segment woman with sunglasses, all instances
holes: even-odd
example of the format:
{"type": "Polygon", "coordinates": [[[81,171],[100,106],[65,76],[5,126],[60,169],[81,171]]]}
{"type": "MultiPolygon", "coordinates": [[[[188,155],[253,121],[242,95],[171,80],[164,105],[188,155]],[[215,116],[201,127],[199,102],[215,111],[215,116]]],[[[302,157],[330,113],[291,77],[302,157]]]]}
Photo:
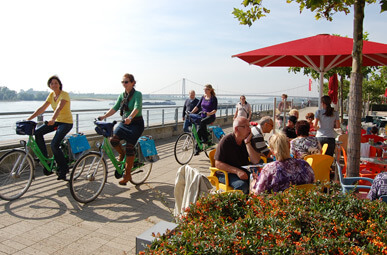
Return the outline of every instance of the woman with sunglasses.
{"type": "Polygon", "coordinates": [[[119,161],[122,161],[126,153],[125,174],[123,178],[119,183],[121,185],[126,185],[131,179],[131,170],[133,166],[135,157],[135,149],[134,147],[137,141],[144,131],[144,121],[142,115],[142,93],[134,89],[136,82],[133,75],[128,73],[123,76],[123,78],[121,82],[124,88],[124,92],[118,96],[118,98],[115,104],[105,115],[98,117],[99,121],[115,114],[119,109],[123,122],[120,122],[113,132],[113,136],[110,140],[110,142],[113,147],[119,154],[119,161]],[[122,147],[120,141],[125,139],[126,143],[125,151],[122,147]]]}
{"type": "Polygon", "coordinates": [[[192,114],[198,111],[199,110],[201,110],[201,116],[202,118],[198,132],[199,138],[205,143],[207,143],[208,139],[207,125],[215,121],[218,102],[213,88],[212,85],[208,84],[203,88],[205,93],[201,98],[199,102],[196,107],[192,110],[192,114]]]}
{"type": "MultiPolygon", "coordinates": [[[[68,93],[62,90],[62,84],[58,76],[53,76],[48,79],[47,85],[52,91],[48,96],[44,104],[33,113],[27,120],[31,120],[37,116],[43,114],[50,104],[54,112],[50,120],[45,124],[39,127],[35,132],[35,137],[37,145],[45,157],[48,157],[47,149],[45,144],[44,135],[57,130],[51,142],[51,149],[58,167],[58,180],[66,180],[66,175],[69,171],[66,159],[60,147],[61,142],[73,126],[73,119],[70,107],[70,98],[68,93]]],[[[48,175],[52,173],[43,168],[44,175],[48,175]]]]}

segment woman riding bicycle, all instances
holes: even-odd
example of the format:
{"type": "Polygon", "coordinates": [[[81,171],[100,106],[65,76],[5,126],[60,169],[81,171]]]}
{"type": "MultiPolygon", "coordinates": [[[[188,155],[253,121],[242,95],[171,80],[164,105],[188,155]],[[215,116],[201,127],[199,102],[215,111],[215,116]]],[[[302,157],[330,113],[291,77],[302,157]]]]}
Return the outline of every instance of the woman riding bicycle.
{"type": "Polygon", "coordinates": [[[200,110],[202,111],[201,115],[202,119],[199,127],[198,134],[199,138],[204,142],[202,143],[207,143],[208,139],[207,125],[215,121],[216,117],[217,106],[218,104],[214,89],[213,89],[212,85],[208,84],[203,88],[205,93],[201,98],[199,102],[196,107],[192,110],[192,114],[200,110]]]}
{"type": "MultiPolygon", "coordinates": [[[[50,120],[35,131],[35,137],[37,145],[45,157],[48,157],[47,150],[45,144],[44,135],[57,130],[54,137],[51,142],[51,148],[58,167],[58,180],[66,180],[66,174],[69,172],[68,163],[60,147],[61,142],[66,135],[73,127],[73,119],[70,107],[70,98],[68,93],[62,90],[62,84],[60,80],[57,76],[53,76],[48,79],[47,85],[52,91],[48,96],[44,104],[35,111],[27,120],[31,120],[37,116],[43,114],[50,104],[54,112],[50,120]]],[[[43,168],[44,174],[48,175],[52,173],[43,168]]]]}
{"type": "Polygon", "coordinates": [[[116,149],[119,154],[119,161],[122,161],[126,153],[125,174],[123,178],[119,183],[121,185],[126,185],[127,182],[131,180],[131,170],[133,166],[135,158],[135,144],[144,131],[144,121],[142,115],[142,93],[134,89],[136,82],[132,74],[125,74],[121,82],[125,90],[122,94],[120,94],[115,104],[105,115],[98,117],[101,120],[111,116],[119,110],[122,117],[123,122],[120,123],[114,131],[113,137],[110,140],[111,145],[116,149]],[[126,141],[125,152],[120,143],[121,139],[126,141]]]}

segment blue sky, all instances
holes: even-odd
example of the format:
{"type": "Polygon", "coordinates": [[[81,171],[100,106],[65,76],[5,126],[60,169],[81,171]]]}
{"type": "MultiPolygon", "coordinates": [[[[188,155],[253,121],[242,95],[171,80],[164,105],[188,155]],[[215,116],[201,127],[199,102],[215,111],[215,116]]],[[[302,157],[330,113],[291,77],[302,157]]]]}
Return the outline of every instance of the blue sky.
{"type": "MultiPolygon", "coordinates": [[[[137,81],[137,89],[145,93],[181,93],[181,78],[187,78],[186,89],[194,89],[201,94],[201,85],[211,83],[219,93],[247,94],[252,93],[271,93],[295,95],[317,96],[317,80],[313,84],[313,92],[307,92],[308,77],[288,73],[286,68],[262,68],[249,65],[241,60],[230,57],[235,54],[275,44],[323,33],[336,34],[352,37],[353,29],[353,15],[336,14],[332,22],[322,20],[316,21],[313,13],[307,10],[300,14],[297,4],[286,4],[285,0],[265,0],[265,5],[272,11],[268,16],[254,23],[252,27],[240,25],[231,13],[234,7],[240,7],[241,0],[156,0],[151,1],[135,0],[112,0],[108,1],[96,0],[67,1],[49,0],[21,0],[17,1],[0,1],[0,80],[0,85],[16,90],[33,88],[37,90],[46,90],[46,80],[53,74],[58,74],[64,85],[64,90],[85,93],[119,93],[123,90],[120,81],[125,72],[133,73],[137,81]]],[[[366,7],[364,30],[369,32],[371,41],[387,43],[387,13],[380,13],[380,6],[376,4],[366,7]]]]}

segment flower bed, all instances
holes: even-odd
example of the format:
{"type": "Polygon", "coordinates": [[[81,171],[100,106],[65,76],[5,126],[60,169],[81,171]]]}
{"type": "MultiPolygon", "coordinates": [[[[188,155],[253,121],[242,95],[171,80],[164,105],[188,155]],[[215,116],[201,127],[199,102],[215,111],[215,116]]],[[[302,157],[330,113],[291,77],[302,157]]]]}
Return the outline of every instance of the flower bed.
{"type": "Polygon", "coordinates": [[[379,201],[359,200],[353,195],[342,195],[338,186],[333,185],[329,194],[320,192],[320,187],[309,192],[302,191],[294,188],[287,192],[258,196],[248,196],[238,193],[215,194],[202,198],[187,210],[187,215],[181,219],[174,233],[169,233],[156,239],[145,253],[150,254],[387,254],[387,203],[379,201]]]}

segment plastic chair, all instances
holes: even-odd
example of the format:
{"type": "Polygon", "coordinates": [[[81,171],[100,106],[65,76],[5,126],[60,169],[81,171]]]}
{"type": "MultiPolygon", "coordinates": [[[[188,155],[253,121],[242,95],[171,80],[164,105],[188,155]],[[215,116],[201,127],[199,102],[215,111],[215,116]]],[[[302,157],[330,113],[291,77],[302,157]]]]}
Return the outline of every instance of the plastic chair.
{"type": "Polygon", "coordinates": [[[211,172],[209,176],[207,176],[207,177],[213,186],[215,186],[217,191],[219,190],[223,190],[225,192],[233,192],[235,191],[233,187],[229,186],[228,172],[225,171],[217,168],[215,166],[215,161],[214,156],[216,152],[216,149],[214,149],[209,152],[209,157],[211,166],[209,168],[211,172]],[[225,178],[225,184],[221,183],[216,175],[216,172],[221,172],[224,174],[225,178]]]}
{"type": "Polygon", "coordinates": [[[327,150],[328,146],[328,145],[326,142],[322,147],[322,153],[324,156],[327,150]]]}
{"type": "Polygon", "coordinates": [[[368,143],[370,138],[374,140],[374,143],[380,142],[384,142],[386,140],[382,137],[377,135],[362,135],[361,138],[361,143],[368,143]]]}
{"type": "Polygon", "coordinates": [[[372,186],[365,185],[361,185],[353,184],[356,182],[361,180],[370,182],[371,184],[373,183],[373,179],[368,178],[364,177],[348,177],[344,178],[342,172],[340,164],[337,161],[336,164],[338,170],[339,178],[342,189],[343,194],[347,194],[346,193],[351,191],[354,189],[360,189],[360,188],[369,190],[371,187],[372,186]]]}
{"type": "Polygon", "coordinates": [[[319,181],[323,182],[330,181],[330,174],[331,166],[333,162],[334,158],[333,157],[328,155],[315,154],[313,155],[309,155],[304,157],[304,160],[307,161],[312,168],[314,172],[315,176],[315,181],[319,181]]]}
{"type": "Polygon", "coordinates": [[[342,134],[338,136],[337,139],[340,142],[342,142],[341,147],[344,147],[345,151],[347,151],[348,138],[348,134],[342,134]]]}
{"type": "Polygon", "coordinates": [[[261,161],[262,159],[263,163],[267,163],[267,158],[265,156],[261,156],[261,161]]]}
{"type": "MultiPolygon", "coordinates": [[[[309,191],[316,187],[316,185],[314,184],[300,184],[302,185],[297,185],[293,187],[300,190],[309,191]]],[[[289,191],[292,187],[289,187],[289,188],[285,190],[285,192],[289,191]]]]}
{"type": "Polygon", "coordinates": [[[387,203],[387,195],[383,195],[379,197],[379,199],[387,203]]]}

